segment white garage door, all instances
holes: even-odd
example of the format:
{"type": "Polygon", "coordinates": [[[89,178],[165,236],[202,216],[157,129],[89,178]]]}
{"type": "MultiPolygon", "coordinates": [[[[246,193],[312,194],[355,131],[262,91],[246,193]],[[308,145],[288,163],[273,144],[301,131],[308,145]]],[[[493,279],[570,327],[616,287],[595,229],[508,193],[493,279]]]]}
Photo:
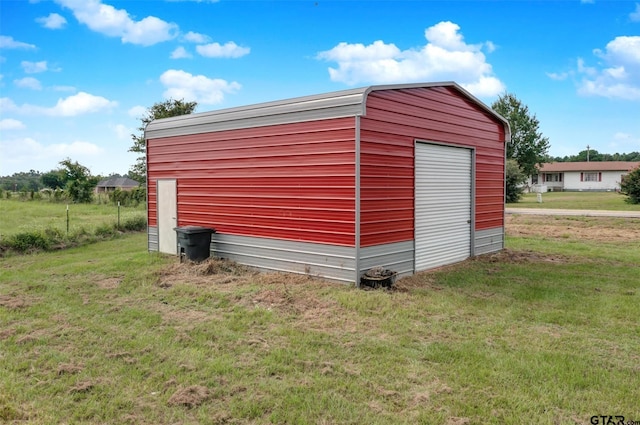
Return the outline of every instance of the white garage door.
{"type": "Polygon", "coordinates": [[[472,171],[472,149],[461,148],[423,143],[417,143],[415,163],[415,267],[416,271],[424,270],[464,260],[471,255],[472,171]]]}

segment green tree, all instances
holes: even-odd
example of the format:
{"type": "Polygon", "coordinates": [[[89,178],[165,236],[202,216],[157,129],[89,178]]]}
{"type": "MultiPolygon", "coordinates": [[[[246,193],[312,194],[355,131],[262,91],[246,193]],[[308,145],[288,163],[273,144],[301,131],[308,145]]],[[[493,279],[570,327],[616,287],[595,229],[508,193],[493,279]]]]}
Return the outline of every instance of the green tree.
{"type": "Polygon", "coordinates": [[[596,149],[586,149],[579,152],[576,156],[572,156],[572,162],[598,162],[603,161],[603,154],[599,153],[596,149]]]}
{"type": "Polygon", "coordinates": [[[511,158],[516,160],[523,173],[527,176],[535,174],[538,166],[544,162],[549,148],[549,143],[548,138],[542,136],[539,130],[539,122],[535,115],[531,115],[527,106],[523,104],[514,94],[509,93],[505,93],[498,98],[492,105],[492,109],[502,116],[509,122],[511,130],[511,140],[507,145],[507,159],[511,158]]]}
{"type": "Polygon", "coordinates": [[[137,129],[140,131],[140,135],[131,134],[133,144],[128,152],[134,152],[140,154],[135,163],[130,169],[128,173],[129,177],[139,182],[143,185],[146,183],[146,141],[144,137],[144,132],[147,125],[153,120],[189,114],[193,113],[197,106],[197,102],[185,102],[184,99],[180,100],[169,99],[163,102],[156,103],[146,111],[145,115],[141,119],[141,126],[137,129]]]}
{"type": "Polygon", "coordinates": [[[626,202],[633,204],[640,204],[640,166],[623,177],[620,185],[621,187],[621,192],[627,196],[626,202]]]}
{"type": "Polygon", "coordinates": [[[513,203],[517,202],[521,199],[524,187],[521,185],[526,181],[527,177],[515,159],[508,159],[506,163],[506,203],[513,203]]]}
{"type": "Polygon", "coordinates": [[[40,179],[42,183],[45,187],[53,189],[60,188],[64,187],[66,183],[64,179],[66,175],[63,171],[59,169],[60,170],[53,170],[48,172],[41,175],[40,179]]]}
{"type": "Polygon", "coordinates": [[[63,173],[66,183],[65,187],[69,196],[73,202],[80,203],[90,203],[93,199],[93,191],[98,181],[97,177],[92,177],[88,168],[79,164],[78,162],[73,162],[68,158],[59,163],[62,167],[61,172],[63,173]]]}

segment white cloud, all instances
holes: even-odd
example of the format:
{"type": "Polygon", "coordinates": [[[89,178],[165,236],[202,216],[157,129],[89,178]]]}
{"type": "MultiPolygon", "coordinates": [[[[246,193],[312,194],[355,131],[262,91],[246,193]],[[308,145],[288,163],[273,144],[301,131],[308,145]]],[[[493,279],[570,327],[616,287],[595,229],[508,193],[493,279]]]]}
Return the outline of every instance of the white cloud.
{"type": "Polygon", "coordinates": [[[189,31],[182,37],[184,41],[201,44],[207,43],[210,39],[209,37],[203,34],[198,33],[190,31],[189,31]]]}
{"type": "Polygon", "coordinates": [[[2,97],[4,98],[0,98],[0,113],[17,112],[19,112],[19,108],[17,106],[11,99],[7,97],[2,97]]]}
{"type": "Polygon", "coordinates": [[[109,100],[103,97],[92,95],[84,92],[80,92],[63,99],[59,99],[55,106],[51,107],[45,107],[27,104],[17,106],[10,98],[0,98],[0,112],[9,112],[18,113],[26,115],[43,115],[68,117],[97,112],[110,109],[117,106],[117,102],[109,100]]]}
{"type": "Polygon", "coordinates": [[[236,82],[230,82],[220,79],[211,79],[203,75],[193,75],[181,70],[168,70],[161,75],[160,80],[163,85],[168,88],[163,94],[165,98],[182,99],[189,101],[196,101],[203,104],[217,104],[223,102],[225,94],[230,94],[234,93],[240,89],[241,85],[236,82]]]}
{"type": "Polygon", "coordinates": [[[47,61],[33,62],[27,61],[23,61],[22,60],[21,65],[25,73],[39,73],[47,71],[48,69],[47,61]]]}
{"type": "Polygon", "coordinates": [[[137,21],[131,18],[126,10],[116,8],[110,5],[104,4],[99,0],[56,0],[56,2],[67,8],[71,9],[76,19],[94,31],[112,37],[119,37],[123,43],[127,43],[148,46],[176,38],[178,32],[178,26],[173,23],[169,23],[153,16],[149,16],[137,21]]]}
{"type": "Polygon", "coordinates": [[[201,55],[205,57],[226,58],[238,58],[246,55],[250,53],[250,48],[241,47],[233,42],[228,42],[222,45],[216,42],[208,44],[196,46],[196,51],[201,55]]]}
{"type": "Polygon", "coordinates": [[[15,119],[7,118],[8,119],[4,119],[0,120],[0,130],[18,130],[26,128],[26,126],[20,121],[15,119]]]}
{"type": "Polygon", "coordinates": [[[489,41],[485,42],[485,47],[488,53],[493,53],[498,47],[493,42],[489,41]]]}
{"type": "Polygon", "coordinates": [[[133,132],[133,130],[122,124],[118,124],[112,127],[112,128],[118,140],[126,140],[130,139],[131,135],[133,132]]]}
{"type": "Polygon", "coordinates": [[[33,169],[37,169],[46,163],[50,165],[52,157],[56,162],[65,159],[63,158],[83,159],[101,156],[105,153],[104,149],[92,143],[81,141],[77,141],[67,144],[60,144],[44,145],[32,138],[27,137],[25,138],[0,140],[0,149],[3,153],[2,161],[10,165],[10,168],[20,170],[33,169]]]}
{"type": "Polygon", "coordinates": [[[55,155],[62,157],[89,156],[95,156],[103,153],[104,149],[90,142],[79,141],[75,141],[69,144],[54,144],[46,147],[46,150],[55,155]]]}
{"type": "Polygon", "coordinates": [[[138,105],[129,109],[127,112],[130,117],[137,119],[139,119],[146,115],[147,111],[147,108],[143,106],[138,105]]]}
{"type": "Polygon", "coordinates": [[[0,48],[7,49],[35,49],[36,47],[35,45],[14,40],[12,36],[0,36],[0,48]]]}
{"type": "Polygon", "coordinates": [[[556,73],[551,73],[547,72],[546,74],[549,78],[553,80],[560,81],[566,80],[569,76],[570,75],[568,72],[556,73]]]}
{"type": "Polygon", "coordinates": [[[479,97],[492,97],[504,91],[505,87],[503,83],[498,79],[494,77],[488,76],[481,76],[477,82],[467,83],[461,83],[462,87],[463,87],[468,91],[479,97]]]}
{"type": "Polygon", "coordinates": [[[104,97],[92,95],[84,92],[78,92],[80,93],[68,97],[64,99],[59,99],[57,103],[54,107],[45,109],[45,113],[48,115],[57,116],[75,116],[90,113],[94,113],[103,110],[112,108],[118,105],[116,101],[110,101],[104,97]]]}
{"type": "Polygon", "coordinates": [[[584,65],[584,59],[579,59],[577,65],[577,73],[583,76],[578,87],[578,93],[585,96],[597,96],[629,100],[640,100],[640,36],[619,36],[608,43],[604,51],[599,49],[594,49],[593,53],[602,61],[600,67],[589,67],[584,65]]]}
{"type": "Polygon", "coordinates": [[[52,13],[45,17],[36,18],[36,22],[40,23],[44,27],[50,29],[60,29],[64,27],[67,23],[66,19],[62,16],[56,13],[52,13]]]}
{"type": "Polygon", "coordinates": [[[489,51],[494,51],[495,45],[490,42],[472,45],[466,43],[457,24],[450,22],[441,22],[425,30],[426,45],[416,48],[402,50],[392,43],[387,44],[382,39],[365,46],[361,43],[351,44],[343,42],[331,49],[317,54],[317,58],[338,64],[337,68],[332,67],[328,69],[331,80],[352,85],[368,82],[377,84],[386,83],[454,80],[477,96],[494,96],[505,90],[505,85],[494,75],[491,67],[482,51],[483,46],[489,51]]]}
{"type": "Polygon", "coordinates": [[[172,59],[191,58],[192,56],[184,47],[180,46],[174,50],[171,54],[170,58],[172,59]]]}
{"type": "Polygon", "coordinates": [[[14,80],[14,84],[18,87],[23,88],[28,88],[34,90],[41,90],[42,88],[40,81],[35,78],[31,77],[25,77],[25,78],[14,80]]]}
{"type": "Polygon", "coordinates": [[[640,22],[640,3],[636,3],[635,6],[635,11],[631,13],[630,13],[629,17],[632,22],[640,22]]]}
{"type": "Polygon", "coordinates": [[[76,88],[72,86],[67,86],[57,85],[52,87],[52,90],[62,92],[75,92],[76,90],[76,88]]]}

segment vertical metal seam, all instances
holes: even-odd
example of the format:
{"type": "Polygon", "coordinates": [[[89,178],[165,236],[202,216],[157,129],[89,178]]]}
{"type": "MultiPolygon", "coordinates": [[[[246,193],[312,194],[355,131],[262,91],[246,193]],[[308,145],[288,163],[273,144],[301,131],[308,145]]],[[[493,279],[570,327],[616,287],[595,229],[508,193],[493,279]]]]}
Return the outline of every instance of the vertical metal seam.
{"type": "Polygon", "coordinates": [[[414,166],[413,170],[414,176],[414,240],[413,238],[414,254],[413,258],[414,266],[414,274],[418,272],[417,266],[418,254],[417,250],[418,248],[417,240],[418,218],[418,176],[417,169],[418,163],[417,159],[418,153],[418,149],[417,147],[419,143],[422,143],[422,141],[418,139],[414,139],[414,153],[413,151],[414,166]]]}
{"type": "Polygon", "coordinates": [[[356,287],[360,287],[360,251],[361,227],[360,229],[361,219],[360,215],[361,211],[361,191],[360,164],[361,160],[360,131],[360,116],[355,116],[355,195],[355,272],[354,280],[356,287]]]}
{"type": "Polygon", "coordinates": [[[475,228],[476,196],[476,151],[475,147],[472,147],[470,153],[471,159],[470,194],[471,200],[470,204],[471,206],[470,241],[470,256],[475,256],[475,228]]]}
{"type": "MultiPolygon", "coordinates": [[[[156,201],[155,205],[156,219],[156,228],[158,251],[160,254],[160,226],[159,201],[158,203],[159,196],[158,196],[160,188],[159,189],[161,179],[156,179],[155,183],[156,187],[156,201]]],[[[147,207],[148,209],[148,205],[147,203],[147,207]]],[[[147,173],[148,175],[148,170],[147,173]]]]}

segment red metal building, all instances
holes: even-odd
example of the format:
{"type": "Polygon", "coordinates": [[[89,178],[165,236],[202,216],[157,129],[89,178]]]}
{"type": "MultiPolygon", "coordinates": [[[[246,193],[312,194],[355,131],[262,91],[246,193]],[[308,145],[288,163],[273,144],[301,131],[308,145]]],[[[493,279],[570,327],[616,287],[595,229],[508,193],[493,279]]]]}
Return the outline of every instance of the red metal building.
{"type": "Polygon", "coordinates": [[[505,143],[509,138],[509,126],[505,120],[454,82],[374,86],[152,121],[147,127],[148,219],[149,250],[177,254],[175,226],[196,225],[216,228],[212,248],[214,255],[263,269],[304,273],[354,283],[372,266],[382,266],[403,275],[459,261],[474,255],[497,251],[504,246],[504,207],[505,143]]]}

